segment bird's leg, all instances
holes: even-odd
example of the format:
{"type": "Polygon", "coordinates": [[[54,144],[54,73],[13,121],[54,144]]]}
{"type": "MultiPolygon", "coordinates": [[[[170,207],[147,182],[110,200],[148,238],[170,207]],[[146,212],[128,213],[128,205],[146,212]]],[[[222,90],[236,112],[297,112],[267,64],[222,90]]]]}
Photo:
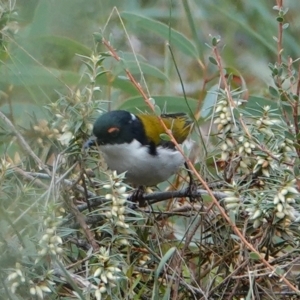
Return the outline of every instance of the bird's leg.
{"type": "Polygon", "coordinates": [[[193,202],[194,202],[197,197],[193,196],[197,190],[197,186],[193,178],[192,173],[192,172],[189,167],[187,163],[185,162],[184,164],[187,170],[187,171],[189,178],[189,184],[186,191],[187,195],[192,203],[193,202]]]}
{"type": "Polygon", "coordinates": [[[134,190],[132,194],[129,198],[128,200],[134,203],[138,202],[139,203],[139,207],[145,207],[146,205],[146,201],[144,199],[145,187],[141,185],[142,186],[138,186],[138,188],[134,190]]]}

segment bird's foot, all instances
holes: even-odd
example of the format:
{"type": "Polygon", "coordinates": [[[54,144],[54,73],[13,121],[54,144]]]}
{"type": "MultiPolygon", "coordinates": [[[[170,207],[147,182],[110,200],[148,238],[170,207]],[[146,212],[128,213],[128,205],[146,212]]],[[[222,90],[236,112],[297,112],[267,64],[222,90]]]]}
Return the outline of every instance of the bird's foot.
{"type": "Polygon", "coordinates": [[[135,190],[134,190],[132,194],[128,199],[131,203],[131,205],[130,207],[134,209],[135,208],[136,208],[138,202],[138,206],[141,207],[145,207],[146,205],[146,201],[144,199],[145,188],[144,186],[140,186],[135,190]]]}
{"type": "MultiPolygon", "coordinates": [[[[189,167],[187,163],[185,161],[185,164],[184,164],[187,170],[189,178],[189,184],[186,190],[186,194],[188,198],[189,196],[190,202],[195,202],[198,197],[199,199],[199,196],[197,196],[197,189],[198,187],[193,178],[192,173],[192,172],[189,167]]],[[[200,197],[201,199],[201,196],[200,197]]]]}
{"type": "Polygon", "coordinates": [[[197,191],[198,187],[196,183],[193,181],[192,183],[191,181],[186,189],[186,196],[189,198],[190,202],[194,202],[200,197],[201,199],[201,196],[199,196],[197,195],[197,191]]]}

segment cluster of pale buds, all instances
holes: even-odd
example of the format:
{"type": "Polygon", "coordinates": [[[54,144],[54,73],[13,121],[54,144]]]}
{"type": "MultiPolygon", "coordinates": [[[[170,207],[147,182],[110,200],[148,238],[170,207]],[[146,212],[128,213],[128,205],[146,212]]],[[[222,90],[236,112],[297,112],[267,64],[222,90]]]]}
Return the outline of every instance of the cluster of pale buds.
{"type": "Polygon", "coordinates": [[[233,124],[232,123],[232,113],[231,108],[227,100],[223,99],[218,101],[216,107],[214,117],[214,124],[218,125],[217,126],[217,129],[219,133],[225,133],[229,131],[230,131],[231,128],[233,124]]]}
{"type": "Polygon", "coordinates": [[[240,145],[238,149],[239,156],[240,155],[242,156],[247,155],[251,155],[256,146],[255,145],[255,144],[250,141],[247,140],[244,136],[240,136],[238,139],[240,145]]]}
{"type": "Polygon", "coordinates": [[[229,211],[232,211],[237,212],[238,209],[241,203],[241,201],[239,195],[238,196],[237,192],[230,190],[225,190],[224,192],[227,196],[223,199],[225,204],[225,208],[229,211]]]}
{"type": "Polygon", "coordinates": [[[146,254],[144,254],[138,261],[138,262],[142,267],[147,268],[148,268],[148,267],[147,263],[151,260],[150,256],[146,254]]]}
{"type": "Polygon", "coordinates": [[[251,168],[253,164],[253,159],[247,156],[245,156],[239,161],[239,165],[237,171],[245,175],[246,174],[250,174],[251,172],[251,168]]]}
{"type": "Polygon", "coordinates": [[[28,286],[28,282],[29,284],[29,291],[31,295],[36,296],[40,299],[44,299],[44,293],[51,293],[51,289],[46,285],[49,284],[54,284],[54,283],[48,280],[42,282],[38,284],[35,283],[31,280],[25,279],[25,276],[22,267],[19,263],[16,263],[16,268],[13,272],[9,274],[7,278],[12,294],[16,293],[18,287],[22,285],[23,287],[28,286]]]}
{"type": "MultiPolygon", "coordinates": [[[[109,220],[113,221],[114,225],[125,229],[129,228],[129,225],[125,223],[125,214],[124,216],[128,195],[126,192],[126,187],[120,179],[120,175],[119,175],[114,171],[110,177],[110,184],[107,184],[103,185],[103,189],[111,190],[111,193],[106,194],[105,197],[107,200],[111,200],[111,210],[106,212],[106,216],[109,220]]],[[[125,243],[126,239],[124,242],[125,243]]]]}
{"type": "Polygon", "coordinates": [[[38,285],[34,285],[33,282],[29,282],[33,285],[30,288],[30,294],[34,296],[38,296],[38,298],[43,299],[44,299],[44,293],[51,293],[51,289],[46,285],[42,284],[38,285]]]}
{"type": "MultiPolygon", "coordinates": [[[[217,126],[217,131],[220,133],[226,133],[230,131],[236,132],[236,125],[234,121],[233,111],[233,107],[230,105],[229,101],[223,98],[222,97],[219,101],[218,99],[216,106],[214,114],[214,122],[217,126]]],[[[242,104],[243,103],[239,100],[234,100],[234,106],[236,107],[242,104]]]]}
{"type": "Polygon", "coordinates": [[[95,290],[95,296],[96,300],[101,300],[102,298],[102,294],[105,294],[107,292],[107,288],[102,284],[95,290]]]}
{"type": "Polygon", "coordinates": [[[279,146],[279,152],[282,153],[282,158],[281,158],[283,162],[287,163],[291,163],[294,157],[294,155],[296,152],[293,141],[287,138],[285,138],[285,139],[279,146]]]}
{"type": "Polygon", "coordinates": [[[277,118],[270,118],[269,115],[271,108],[270,106],[266,106],[264,107],[263,108],[263,116],[256,121],[256,124],[258,131],[267,135],[268,136],[272,137],[274,136],[274,132],[272,130],[271,126],[276,125],[281,123],[281,120],[277,118]]]}
{"type": "Polygon", "coordinates": [[[228,137],[228,138],[225,139],[221,145],[221,147],[220,147],[222,151],[221,154],[221,159],[222,161],[226,161],[229,157],[229,156],[231,152],[233,148],[234,150],[235,145],[233,139],[232,139],[228,137]]]}
{"type": "Polygon", "coordinates": [[[25,283],[25,277],[22,271],[21,265],[18,263],[16,263],[16,268],[13,272],[9,274],[7,278],[10,288],[11,292],[14,294],[15,294],[17,289],[20,285],[25,283]]]}
{"type": "Polygon", "coordinates": [[[266,157],[258,156],[257,155],[256,160],[257,158],[256,163],[253,169],[253,173],[258,173],[256,172],[261,171],[264,176],[266,177],[270,177],[270,175],[269,171],[272,166],[272,164],[274,161],[274,159],[272,157],[268,156],[266,157]]]}
{"type": "Polygon", "coordinates": [[[285,184],[275,196],[273,200],[273,202],[276,207],[276,216],[280,219],[287,218],[291,220],[292,222],[295,218],[295,214],[294,213],[295,211],[292,205],[296,203],[295,197],[299,196],[299,192],[298,191],[294,186],[296,182],[296,179],[293,179],[285,184]]]}
{"type": "MultiPolygon", "coordinates": [[[[275,195],[273,199],[274,211],[275,215],[278,219],[282,219],[292,221],[296,220],[296,211],[294,207],[293,207],[296,202],[296,200],[299,196],[299,192],[294,186],[296,182],[296,179],[294,179],[285,183],[285,184],[275,195]]],[[[266,201],[266,196],[264,193],[260,193],[260,200],[252,199],[251,202],[251,206],[246,208],[246,212],[247,211],[251,220],[254,220],[253,225],[254,228],[258,228],[262,224],[263,218],[271,214],[269,209],[267,213],[266,209],[262,208],[262,204],[266,201]]]]}
{"type": "Polygon", "coordinates": [[[44,138],[51,139],[49,140],[57,139],[59,136],[59,132],[56,128],[52,129],[47,120],[39,120],[37,124],[33,126],[33,129],[38,137],[37,140],[38,144],[42,145],[43,147],[44,139],[44,138]]]}
{"type": "Polygon", "coordinates": [[[60,236],[56,234],[57,228],[58,223],[51,218],[52,217],[48,217],[44,220],[44,224],[46,228],[44,233],[42,237],[39,242],[40,249],[38,252],[39,257],[36,262],[42,257],[49,254],[55,255],[59,255],[63,252],[63,248],[61,246],[63,242],[60,236]]]}
{"type": "Polygon", "coordinates": [[[115,282],[120,278],[121,269],[117,267],[116,262],[112,260],[111,259],[110,255],[109,250],[104,247],[100,247],[99,254],[95,256],[98,260],[97,268],[94,273],[94,278],[98,285],[98,289],[95,290],[95,296],[97,300],[99,300],[102,298],[102,294],[106,293],[108,284],[111,288],[115,286],[115,282]]]}
{"type": "Polygon", "coordinates": [[[258,228],[262,223],[265,216],[266,211],[265,211],[261,208],[263,199],[265,198],[265,194],[263,192],[259,194],[259,199],[251,199],[251,206],[249,206],[245,209],[248,213],[250,221],[251,220],[253,220],[253,228],[258,228]]]}

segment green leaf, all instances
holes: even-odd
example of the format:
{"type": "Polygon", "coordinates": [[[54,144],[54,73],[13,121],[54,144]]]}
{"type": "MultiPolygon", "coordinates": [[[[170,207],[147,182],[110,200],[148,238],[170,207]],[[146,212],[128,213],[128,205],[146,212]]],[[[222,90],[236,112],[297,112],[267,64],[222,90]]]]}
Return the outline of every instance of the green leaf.
{"type": "Polygon", "coordinates": [[[79,83],[81,79],[80,75],[71,71],[66,71],[58,69],[46,67],[33,66],[29,64],[19,65],[14,65],[9,64],[3,65],[0,69],[0,83],[11,84],[17,86],[48,86],[58,85],[63,84],[73,85],[79,83]]]}
{"type": "MultiPolygon", "coordinates": [[[[164,80],[168,80],[168,77],[160,70],[152,65],[143,62],[139,62],[139,67],[136,61],[124,61],[125,67],[128,70],[133,74],[141,74],[141,70],[144,75],[148,75],[156,78],[164,80]]],[[[119,68],[121,69],[115,71],[114,74],[120,74],[122,71],[123,73],[123,68],[119,68]]]]}
{"type": "Polygon", "coordinates": [[[99,32],[94,32],[93,35],[94,39],[96,43],[101,43],[103,38],[103,35],[99,32]]]}
{"type": "Polygon", "coordinates": [[[58,47],[60,51],[66,51],[73,55],[78,54],[90,56],[92,53],[91,49],[76,41],[66,37],[54,35],[43,35],[45,36],[40,36],[36,38],[32,38],[31,41],[39,45],[43,45],[44,47],[48,47],[53,50],[53,47],[58,47]]]}
{"type": "Polygon", "coordinates": [[[278,98],[279,96],[277,89],[273,88],[275,87],[269,86],[269,92],[273,97],[278,98]]]}
{"type": "Polygon", "coordinates": [[[289,27],[289,23],[286,23],[282,25],[283,30],[284,29],[287,29],[289,27]]]}
{"type": "Polygon", "coordinates": [[[213,46],[217,46],[218,42],[218,39],[215,37],[213,37],[212,40],[212,44],[213,46]]]}
{"type": "Polygon", "coordinates": [[[300,166],[300,161],[299,159],[295,159],[294,167],[293,168],[295,175],[295,177],[299,177],[300,173],[299,164],[300,166]]]}
{"type": "Polygon", "coordinates": [[[113,88],[119,89],[124,92],[130,95],[137,95],[138,93],[137,89],[135,88],[129,80],[129,79],[123,76],[120,76],[116,77],[112,80],[106,76],[99,76],[96,81],[97,85],[102,86],[100,85],[110,86],[115,87],[113,88]]]}
{"type": "Polygon", "coordinates": [[[239,119],[240,117],[240,113],[238,109],[237,108],[233,108],[233,114],[235,119],[239,119]]]}
{"type": "Polygon", "coordinates": [[[162,114],[161,109],[158,105],[154,105],[154,113],[157,115],[161,115],[162,114]]]}
{"type": "Polygon", "coordinates": [[[210,62],[215,65],[219,65],[218,64],[215,58],[210,56],[209,59],[210,62]]]}
{"type": "Polygon", "coordinates": [[[202,105],[201,113],[201,117],[205,118],[212,114],[211,113],[211,112],[216,102],[218,96],[217,94],[219,89],[219,85],[214,85],[208,90],[203,100],[202,105]]]}
{"type": "Polygon", "coordinates": [[[107,71],[101,71],[97,73],[95,77],[95,79],[96,79],[101,76],[109,72],[107,71]]]}
{"type": "MultiPolygon", "coordinates": [[[[181,112],[190,113],[190,109],[193,113],[197,109],[198,101],[192,98],[187,98],[187,104],[184,97],[174,96],[152,96],[155,100],[155,104],[159,106],[163,112],[165,107],[167,112],[181,112]]],[[[142,96],[136,96],[138,97],[129,98],[119,106],[115,108],[121,109],[128,110],[134,113],[143,112],[147,112],[152,113],[151,109],[147,105],[144,100],[142,96]]]]}
{"type": "Polygon", "coordinates": [[[255,260],[261,260],[261,258],[257,253],[253,252],[252,251],[249,255],[250,259],[255,260]]]}
{"type": "Polygon", "coordinates": [[[275,19],[280,23],[282,23],[284,21],[283,17],[280,16],[275,19]]]}
{"type": "Polygon", "coordinates": [[[231,209],[228,213],[229,217],[231,221],[235,226],[236,223],[236,213],[233,211],[231,209]]]}
{"type": "Polygon", "coordinates": [[[278,266],[276,266],[275,273],[280,276],[284,275],[285,271],[281,268],[278,266]]]}
{"type": "Polygon", "coordinates": [[[155,99],[151,97],[151,98],[148,99],[148,100],[154,107],[156,105],[155,100],[155,99]]]}
{"type": "Polygon", "coordinates": [[[163,297],[162,300],[169,300],[171,295],[171,289],[170,284],[169,284],[166,289],[163,297]]]}
{"type": "Polygon", "coordinates": [[[121,17],[125,19],[129,22],[136,24],[131,30],[138,30],[143,29],[147,31],[151,31],[157,34],[167,40],[172,45],[178,48],[182,52],[187,55],[193,57],[197,59],[198,57],[198,52],[196,47],[193,42],[188,39],[181,33],[173,29],[171,29],[166,25],[160,22],[134,13],[128,12],[121,13],[121,17]]]}
{"type": "Polygon", "coordinates": [[[161,259],[159,264],[157,268],[154,273],[155,279],[158,279],[159,277],[159,275],[163,268],[167,262],[174,254],[176,250],[176,247],[171,247],[165,254],[161,259]]]}
{"type": "Polygon", "coordinates": [[[259,105],[261,107],[269,105],[273,109],[278,109],[278,106],[276,102],[269,99],[265,98],[261,96],[250,96],[246,104],[245,110],[246,109],[247,111],[251,111],[251,112],[251,114],[256,115],[261,115],[261,112],[257,112],[258,106],[256,105],[259,105]],[[250,110],[254,110],[252,111],[250,110]]]}
{"type": "Polygon", "coordinates": [[[160,134],[160,139],[164,141],[170,141],[171,140],[169,135],[165,133],[161,133],[163,134],[160,134]]]}

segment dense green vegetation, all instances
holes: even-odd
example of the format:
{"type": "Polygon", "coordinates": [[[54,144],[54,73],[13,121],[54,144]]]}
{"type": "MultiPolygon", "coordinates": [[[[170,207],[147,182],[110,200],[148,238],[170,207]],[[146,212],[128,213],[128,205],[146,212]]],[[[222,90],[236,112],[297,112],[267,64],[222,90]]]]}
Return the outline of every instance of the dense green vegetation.
{"type": "Polygon", "coordinates": [[[22,1],[3,0],[0,4],[0,146],[1,150],[0,173],[0,299],[299,299],[298,257],[300,232],[299,161],[300,154],[299,109],[300,86],[299,61],[300,2],[296,1],[197,0],[191,1],[32,0],[22,1]],[[81,148],[91,133],[92,125],[97,116],[105,111],[119,108],[158,114],[165,112],[187,112],[195,124],[189,141],[183,149],[198,187],[191,199],[187,197],[188,175],[184,170],[148,193],[146,207],[135,209],[128,205],[127,199],[133,188],[123,181],[123,176],[107,169],[97,150],[86,152],[81,148]]]}

